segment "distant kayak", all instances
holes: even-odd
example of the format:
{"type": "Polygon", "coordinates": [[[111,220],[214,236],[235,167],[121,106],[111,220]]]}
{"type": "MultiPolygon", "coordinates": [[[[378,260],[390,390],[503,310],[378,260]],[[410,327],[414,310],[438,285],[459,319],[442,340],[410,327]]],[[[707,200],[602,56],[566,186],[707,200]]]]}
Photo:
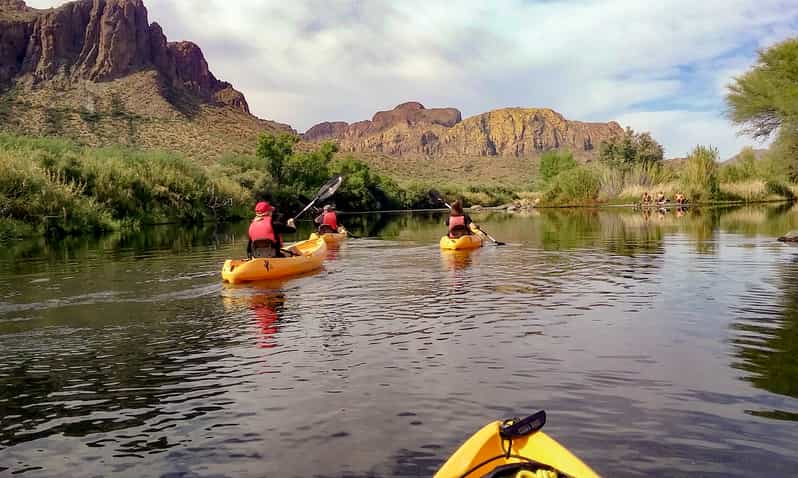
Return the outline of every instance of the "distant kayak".
{"type": "Polygon", "coordinates": [[[226,260],[222,269],[222,277],[224,281],[234,284],[243,282],[267,280],[287,277],[311,271],[320,267],[326,256],[327,248],[325,240],[317,238],[293,244],[303,255],[298,256],[275,258],[257,258],[249,260],[226,260]]]}
{"type": "Polygon", "coordinates": [[[309,236],[311,241],[320,237],[329,245],[334,245],[339,243],[345,239],[348,235],[348,231],[342,226],[338,228],[338,233],[325,233],[323,234],[313,233],[309,236]]]}
{"type": "Polygon", "coordinates": [[[464,250],[480,248],[483,244],[483,238],[478,234],[474,234],[470,235],[465,235],[458,238],[450,238],[447,236],[443,236],[440,240],[440,249],[447,250],[464,250]]]}
{"type": "Polygon", "coordinates": [[[593,470],[559,443],[540,430],[545,422],[545,412],[540,412],[523,420],[510,420],[503,422],[498,421],[488,424],[468,439],[446,462],[434,476],[438,478],[471,477],[512,478],[552,478],[559,477],[592,478],[598,476],[593,470]]]}

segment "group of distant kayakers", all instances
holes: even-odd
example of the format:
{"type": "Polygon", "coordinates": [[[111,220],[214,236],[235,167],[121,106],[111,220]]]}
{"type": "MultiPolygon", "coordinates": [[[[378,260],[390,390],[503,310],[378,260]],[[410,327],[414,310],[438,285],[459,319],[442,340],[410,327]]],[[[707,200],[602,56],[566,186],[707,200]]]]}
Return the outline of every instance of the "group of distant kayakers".
{"type": "MultiPolygon", "coordinates": [[[[269,258],[302,255],[296,248],[283,249],[283,243],[282,234],[296,232],[296,226],[293,218],[285,221],[282,215],[268,201],[259,201],[255,207],[255,217],[250,225],[248,233],[249,237],[247,252],[248,258],[269,258]]],[[[332,204],[328,204],[323,207],[322,213],[313,220],[318,226],[318,234],[336,233],[338,229],[337,215],[332,204]]]]}
{"type": "MultiPolygon", "coordinates": [[[[296,227],[294,219],[285,220],[282,214],[277,212],[276,208],[266,201],[259,201],[255,207],[255,216],[249,227],[248,233],[247,258],[269,258],[299,255],[302,254],[293,248],[284,249],[284,245],[282,235],[296,232],[296,227]]],[[[448,237],[454,239],[469,235],[478,234],[478,229],[470,217],[464,211],[461,200],[455,200],[450,207],[450,213],[446,219],[445,224],[448,230],[448,237]]],[[[335,233],[339,231],[339,225],[335,208],[333,204],[326,204],[323,208],[322,213],[315,218],[318,234],[324,234],[335,233]]]]}
{"type": "MultiPolygon", "coordinates": [[[[247,258],[269,258],[302,255],[295,248],[283,249],[282,233],[296,233],[296,226],[293,219],[284,220],[282,214],[278,213],[272,205],[265,201],[259,201],[255,207],[255,216],[249,228],[249,240],[247,248],[247,258]]],[[[450,212],[445,221],[448,239],[457,239],[467,236],[480,235],[480,230],[464,210],[462,201],[458,199],[449,206],[450,212]]],[[[314,221],[317,225],[318,234],[333,234],[340,231],[336,212],[333,204],[326,204],[314,221]]],[[[655,196],[647,191],[642,195],[639,206],[663,207],[672,202],[664,192],[658,192],[655,196]]],[[[683,207],[687,205],[688,201],[685,195],[677,192],[673,197],[673,203],[683,207]]]]}
{"type": "MultiPolygon", "coordinates": [[[[661,191],[656,194],[656,197],[647,191],[642,194],[642,196],[639,204],[643,206],[663,206],[670,203],[670,199],[661,191]]],[[[686,205],[688,201],[685,195],[681,193],[675,194],[673,199],[675,204],[682,205],[686,205]]]]}

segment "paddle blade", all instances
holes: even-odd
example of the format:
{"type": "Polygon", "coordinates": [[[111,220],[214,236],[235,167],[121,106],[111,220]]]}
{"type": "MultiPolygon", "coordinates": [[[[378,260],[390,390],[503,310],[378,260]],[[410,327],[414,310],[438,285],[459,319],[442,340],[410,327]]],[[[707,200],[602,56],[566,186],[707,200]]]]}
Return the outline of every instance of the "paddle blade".
{"type": "Polygon", "coordinates": [[[444,202],[444,198],[443,197],[438,191],[434,190],[429,190],[428,194],[431,200],[435,202],[444,202]]]}
{"type": "Polygon", "coordinates": [[[451,206],[445,201],[445,199],[442,194],[435,190],[430,190],[428,194],[431,200],[435,203],[440,203],[444,205],[448,208],[451,206]]]}
{"type": "Polygon", "coordinates": [[[292,219],[297,219],[309,209],[314,206],[317,202],[324,201],[333,195],[341,185],[343,181],[343,176],[338,175],[327,182],[320,188],[315,198],[292,219]]]}
{"type": "Polygon", "coordinates": [[[330,180],[321,187],[318,192],[316,197],[313,202],[313,203],[326,200],[334,194],[342,184],[343,180],[343,176],[339,175],[330,180]]]}

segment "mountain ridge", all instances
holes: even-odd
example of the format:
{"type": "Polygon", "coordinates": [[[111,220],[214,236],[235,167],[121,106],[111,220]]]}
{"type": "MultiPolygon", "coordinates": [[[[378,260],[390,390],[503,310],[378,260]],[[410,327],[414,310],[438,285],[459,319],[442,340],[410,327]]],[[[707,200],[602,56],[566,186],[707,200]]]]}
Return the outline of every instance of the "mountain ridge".
{"type": "Polygon", "coordinates": [[[603,141],[623,135],[623,130],[617,122],[593,123],[568,120],[561,114],[549,108],[528,108],[514,107],[497,109],[463,119],[460,111],[455,108],[425,108],[420,102],[405,102],[390,110],[376,112],[372,119],[349,124],[345,122],[322,122],[308,129],[301,137],[307,142],[336,141],[342,151],[353,153],[381,153],[395,156],[416,155],[435,157],[458,155],[472,157],[535,157],[550,149],[570,149],[580,157],[593,157],[599,144],[603,141]]]}
{"type": "Polygon", "coordinates": [[[260,132],[295,132],[290,126],[252,116],[245,96],[227,82],[217,79],[211,71],[200,47],[191,41],[169,42],[158,22],[149,23],[147,10],[142,0],[76,0],[52,9],[42,10],[30,8],[21,0],[0,0],[0,85],[5,91],[3,103],[7,113],[4,128],[36,134],[65,134],[92,145],[119,143],[180,150],[202,157],[222,155],[225,151],[252,152],[260,132]],[[120,135],[118,130],[136,130],[120,135]]]}

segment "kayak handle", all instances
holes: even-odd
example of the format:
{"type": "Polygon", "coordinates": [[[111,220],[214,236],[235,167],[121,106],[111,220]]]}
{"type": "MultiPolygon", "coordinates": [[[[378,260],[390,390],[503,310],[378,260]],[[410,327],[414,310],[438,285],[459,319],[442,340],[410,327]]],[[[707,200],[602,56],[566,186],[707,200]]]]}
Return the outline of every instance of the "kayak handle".
{"type": "Polygon", "coordinates": [[[523,419],[514,418],[504,421],[500,426],[500,435],[503,439],[510,440],[527,436],[533,434],[542,429],[546,422],[546,412],[542,410],[523,419]]]}

